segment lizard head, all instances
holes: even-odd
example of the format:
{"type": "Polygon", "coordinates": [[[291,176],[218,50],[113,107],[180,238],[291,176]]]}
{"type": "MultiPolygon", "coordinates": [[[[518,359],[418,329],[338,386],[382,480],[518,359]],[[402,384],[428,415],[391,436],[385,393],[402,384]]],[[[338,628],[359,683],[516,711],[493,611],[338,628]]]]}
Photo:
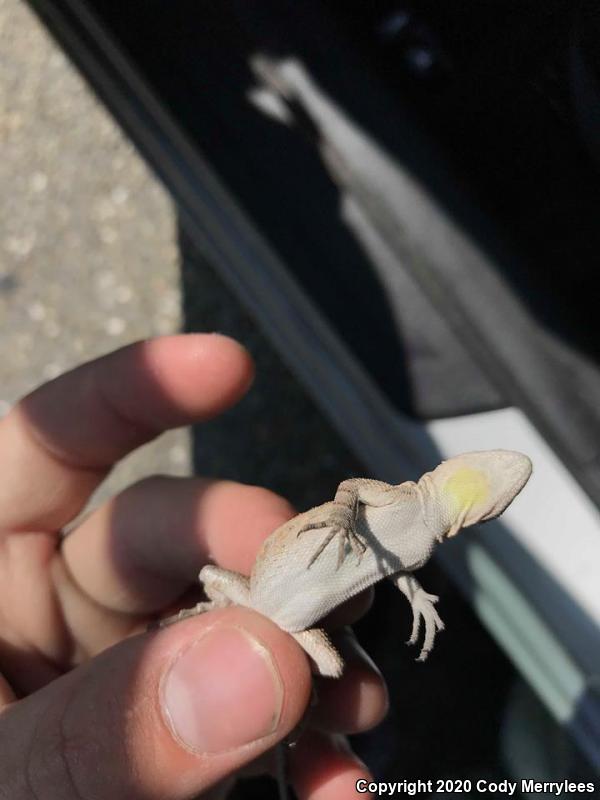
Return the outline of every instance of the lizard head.
{"type": "Polygon", "coordinates": [[[503,512],[521,490],[531,475],[532,467],[530,459],[521,453],[505,450],[491,450],[463,454],[443,462],[437,468],[420,479],[419,484],[436,502],[438,520],[436,527],[441,523],[448,524],[446,536],[451,537],[464,527],[495,518],[503,512]]]}

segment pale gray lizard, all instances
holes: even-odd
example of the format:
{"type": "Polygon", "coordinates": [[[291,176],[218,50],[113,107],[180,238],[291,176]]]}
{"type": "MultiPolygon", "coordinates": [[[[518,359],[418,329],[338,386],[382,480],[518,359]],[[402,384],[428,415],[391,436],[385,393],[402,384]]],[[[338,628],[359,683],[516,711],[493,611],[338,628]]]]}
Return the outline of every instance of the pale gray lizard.
{"type": "Polygon", "coordinates": [[[258,553],[250,577],[210,565],[201,570],[199,578],[209,599],[162,622],[166,624],[216,608],[237,604],[259,611],[293,636],[311,658],[314,671],[323,676],[340,677],[344,666],[342,658],[318,624],[322,618],[346,600],[387,576],[407,598],[413,611],[412,631],[408,644],[416,644],[423,620],[424,636],[418,660],[424,660],[432,649],[436,635],[444,626],[435,608],[438,597],[424,591],[412,573],[428,561],[437,544],[456,534],[461,528],[492,519],[502,513],[523,487],[531,474],[531,461],[520,453],[504,450],[464,453],[444,462],[417,480],[394,485],[375,480],[358,478],[346,480],[339,485],[334,500],[300,514],[279,527],[266,539],[258,553]]]}

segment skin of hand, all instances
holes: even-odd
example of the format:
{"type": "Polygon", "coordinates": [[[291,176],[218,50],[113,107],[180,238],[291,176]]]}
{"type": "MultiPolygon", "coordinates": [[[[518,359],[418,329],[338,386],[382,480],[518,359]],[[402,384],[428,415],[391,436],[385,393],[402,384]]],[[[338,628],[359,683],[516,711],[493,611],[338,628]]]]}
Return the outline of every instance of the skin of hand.
{"type": "MultiPolygon", "coordinates": [[[[92,492],[121,457],[168,429],[210,419],[238,401],[250,386],[254,370],[250,356],[237,342],[219,334],[188,334],[140,342],[83,365],[34,390],[0,421],[0,796],[16,799],[76,800],[111,796],[115,800],[176,800],[196,796],[222,798],[237,774],[268,769],[274,746],[299,724],[311,697],[311,673],[305,654],[292,638],[267,619],[248,609],[234,607],[205,614],[162,629],[147,630],[148,623],[193,599],[198,570],[207,561],[248,574],[262,539],[295,513],[285,500],[265,489],[222,480],[153,476],[129,487],[84,518],[62,540],[59,532],[79,514],[92,492]]],[[[378,672],[350,636],[346,638],[347,671],[339,681],[322,680],[317,687],[320,700],[297,747],[291,750],[291,773],[299,800],[344,800],[355,795],[355,780],[371,777],[345,744],[344,734],[366,730],[381,721],[387,707],[386,689],[378,672]]],[[[347,624],[364,611],[370,599],[364,596],[336,612],[336,624],[347,624]]]]}

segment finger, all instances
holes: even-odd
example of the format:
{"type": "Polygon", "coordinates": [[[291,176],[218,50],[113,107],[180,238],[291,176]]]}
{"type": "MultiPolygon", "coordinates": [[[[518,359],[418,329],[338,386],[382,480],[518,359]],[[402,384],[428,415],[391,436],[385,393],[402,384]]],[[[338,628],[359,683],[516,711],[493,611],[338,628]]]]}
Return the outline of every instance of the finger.
{"type": "MultiPolygon", "coordinates": [[[[71,666],[113,644],[134,631],[146,626],[148,614],[173,604],[192,582],[200,589],[197,577],[200,567],[210,559],[229,569],[249,573],[260,544],[273,530],[294,514],[286,500],[265,489],[224,481],[154,477],[134,485],[93,513],[64,540],[62,550],[56,554],[51,571],[55,593],[70,643],[68,650],[71,666]]],[[[32,639],[40,642],[44,632],[40,630],[32,639]]],[[[61,656],[53,651],[54,660],[61,656]]]]}
{"type": "MultiPolygon", "coordinates": [[[[21,573],[13,594],[24,598],[13,610],[12,625],[20,634],[15,643],[26,638],[28,648],[17,647],[4,657],[20,684],[25,673],[32,679],[20,688],[30,691],[48,682],[44,677],[48,669],[47,662],[32,676],[36,655],[43,655],[53,664],[69,669],[123,638],[146,627],[149,613],[171,606],[173,614],[178,608],[193,606],[201,597],[197,576],[200,566],[210,560],[228,568],[248,575],[262,541],[294,513],[288,502],[266,489],[223,481],[153,477],[134,485],[92,513],[63,540],[62,549],[54,554],[50,569],[51,583],[32,570],[21,573]],[[30,614],[33,603],[45,613],[30,614]],[[196,586],[195,594],[185,588],[196,586]]],[[[355,620],[370,600],[368,595],[354,598],[335,614],[338,623],[355,620]]],[[[21,534],[12,544],[27,550],[27,537],[21,534]]],[[[47,559],[39,566],[47,572],[47,559]]]]}
{"type": "Polygon", "coordinates": [[[290,775],[298,800],[347,800],[354,797],[372,798],[373,794],[366,792],[358,793],[356,787],[359,780],[364,781],[366,785],[372,778],[368,769],[353,752],[343,737],[323,734],[315,734],[308,737],[303,737],[290,752],[290,775]]]}
{"type": "Polygon", "coordinates": [[[15,694],[8,682],[1,673],[0,675],[0,712],[6,706],[13,702],[16,698],[15,694]]]}
{"type": "Polygon", "coordinates": [[[123,613],[145,614],[159,610],[179,597],[186,588],[195,581],[202,565],[212,560],[227,569],[249,574],[262,541],[274,530],[295,514],[288,502],[269,490],[227,481],[156,476],[137,483],[106,503],[89,516],[63,540],[62,554],[73,582],[86,597],[102,607],[123,613]]]}
{"type": "Polygon", "coordinates": [[[324,731],[347,734],[355,734],[371,729],[381,722],[387,713],[389,702],[386,684],[376,666],[358,642],[352,631],[348,628],[341,634],[337,634],[334,638],[335,647],[341,652],[345,662],[345,668],[342,677],[336,681],[317,679],[317,690],[318,702],[311,714],[310,721],[312,726],[324,731]]]}
{"type": "Polygon", "coordinates": [[[114,463],[127,453],[167,429],[212,417],[237,401],[246,390],[252,377],[252,365],[248,353],[231,339],[213,333],[163,337],[131,345],[77,368],[40,387],[21,401],[0,423],[0,528],[11,530],[57,530],[77,515],[89,495],[114,463]]]}
{"type": "MultiPolygon", "coordinates": [[[[293,516],[294,510],[286,500],[266,489],[226,481],[174,478],[156,476],[137,483],[100,507],[67,536],[57,557],[52,574],[64,621],[79,650],[70,652],[79,661],[85,655],[93,655],[132,631],[131,615],[144,616],[173,604],[190,585],[196,584],[200,567],[209,561],[243,574],[249,574],[261,544],[270,533],[293,516]]],[[[372,592],[368,591],[354,598],[327,618],[327,623],[338,625],[354,621],[366,611],[372,599],[372,592]]],[[[195,604],[192,598],[183,606],[195,604]]]]}
{"type": "Polygon", "coordinates": [[[6,709],[0,718],[3,757],[0,769],[0,784],[11,787],[10,797],[19,800],[36,796],[60,800],[109,796],[115,800],[140,800],[158,796],[167,800],[183,800],[209,789],[274,745],[299,722],[310,694],[310,671],[300,647],[268,620],[245,609],[226,609],[123,642],[36,693],[6,709]]]}
{"type": "MultiPolygon", "coordinates": [[[[122,613],[146,614],[162,608],[179,597],[186,588],[196,581],[199,569],[209,561],[242,574],[249,574],[261,544],[270,534],[294,515],[294,509],[283,497],[261,487],[211,479],[153,476],[136,483],[98,508],[63,540],[61,551],[72,580],[86,596],[102,607],[122,613]]],[[[368,589],[348,601],[326,617],[324,624],[333,628],[353,623],[365,613],[372,603],[373,591],[368,589]]]]}

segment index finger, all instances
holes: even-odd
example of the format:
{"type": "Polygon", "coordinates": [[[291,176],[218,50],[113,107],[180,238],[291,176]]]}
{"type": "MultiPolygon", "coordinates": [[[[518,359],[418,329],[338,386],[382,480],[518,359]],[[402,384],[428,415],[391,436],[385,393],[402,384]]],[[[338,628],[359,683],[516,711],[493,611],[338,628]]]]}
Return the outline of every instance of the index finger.
{"type": "Polygon", "coordinates": [[[217,334],[190,334],[162,337],[133,344],[83,365],[38,388],[18,403],[0,423],[0,530],[49,531],[58,530],[77,515],[91,493],[115,463],[129,452],[168,429],[208,419],[234,404],[246,391],[253,377],[252,361],[246,350],[231,338],[217,334]]]}

